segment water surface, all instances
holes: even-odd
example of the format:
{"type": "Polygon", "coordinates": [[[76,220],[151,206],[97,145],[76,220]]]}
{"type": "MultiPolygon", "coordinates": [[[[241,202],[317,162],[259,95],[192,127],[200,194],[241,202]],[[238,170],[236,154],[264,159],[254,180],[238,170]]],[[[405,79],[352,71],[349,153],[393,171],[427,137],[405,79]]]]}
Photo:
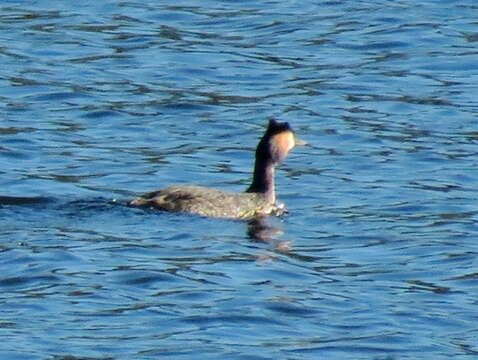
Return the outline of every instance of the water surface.
{"type": "Polygon", "coordinates": [[[262,1],[183,1],[69,2],[37,1],[21,4],[6,0],[0,6],[0,274],[0,359],[158,359],[282,359],[470,359],[478,354],[477,211],[478,92],[477,7],[474,1],[262,1]],[[288,122],[313,146],[296,149],[277,172],[277,191],[290,210],[290,215],[258,224],[131,209],[123,204],[139,193],[175,183],[194,183],[240,192],[249,184],[253,152],[270,116],[288,122]]]}

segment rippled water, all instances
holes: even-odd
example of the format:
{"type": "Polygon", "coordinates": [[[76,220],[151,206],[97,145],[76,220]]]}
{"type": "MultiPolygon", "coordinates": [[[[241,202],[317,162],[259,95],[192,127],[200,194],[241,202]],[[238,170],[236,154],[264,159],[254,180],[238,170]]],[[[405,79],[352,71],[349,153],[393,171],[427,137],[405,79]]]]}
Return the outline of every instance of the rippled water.
{"type": "Polygon", "coordinates": [[[478,119],[478,6],[475,1],[255,1],[145,1],[19,2],[6,0],[0,6],[0,275],[0,358],[5,359],[415,359],[471,359],[478,355],[477,187],[478,119]],[[287,204],[291,214],[262,223],[211,219],[126,208],[125,202],[139,193],[171,184],[188,182],[240,191],[249,183],[253,150],[270,116],[286,120],[313,146],[296,149],[278,172],[279,198],[287,204]]]}

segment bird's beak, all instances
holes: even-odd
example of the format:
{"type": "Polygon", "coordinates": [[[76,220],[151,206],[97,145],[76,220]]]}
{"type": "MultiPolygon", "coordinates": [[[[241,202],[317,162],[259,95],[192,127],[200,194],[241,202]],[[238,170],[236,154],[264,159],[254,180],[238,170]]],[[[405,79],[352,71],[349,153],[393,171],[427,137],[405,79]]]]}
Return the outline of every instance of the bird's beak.
{"type": "Polygon", "coordinates": [[[309,143],[301,139],[295,134],[294,133],[294,138],[295,146],[302,146],[309,145],[309,143]]]}

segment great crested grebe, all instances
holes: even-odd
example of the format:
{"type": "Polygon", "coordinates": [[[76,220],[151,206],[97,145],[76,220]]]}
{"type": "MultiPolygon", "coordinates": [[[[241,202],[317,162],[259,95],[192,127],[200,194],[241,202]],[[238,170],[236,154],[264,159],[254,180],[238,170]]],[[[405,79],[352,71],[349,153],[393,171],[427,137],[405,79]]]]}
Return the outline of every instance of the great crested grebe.
{"type": "Polygon", "coordinates": [[[244,193],[232,193],[195,185],[174,185],[161,190],[154,191],[141,196],[131,201],[128,205],[136,207],[150,207],[166,211],[191,213],[211,217],[244,219],[267,215],[279,215],[284,212],[284,204],[276,204],[274,176],[275,166],[281,163],[286,157],[290,150],[297,145],[307,144],[296,137],[295,133],[287,122],[278,122],[272,119],[269,123],[266,131],[258,144],[255,155],[255,163],[252,183],[244,193]]]}

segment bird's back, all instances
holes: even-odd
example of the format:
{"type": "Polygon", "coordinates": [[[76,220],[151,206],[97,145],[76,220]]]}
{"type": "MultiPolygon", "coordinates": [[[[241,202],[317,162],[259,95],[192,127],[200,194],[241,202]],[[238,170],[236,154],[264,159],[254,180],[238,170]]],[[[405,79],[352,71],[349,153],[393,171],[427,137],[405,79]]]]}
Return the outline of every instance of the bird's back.
{"type": "Polygon", "coordinates": [[[146,194],[131,201],[130,206],[152,207],[173,212],[183,212],[192,213],[204,216],[223,218],[236,218],[241,219],[256,216],[273,214],[279,209],[273,204],[267,202],[263,194],[259,193],[233,193],[205,187],[192,185],[177,185],[146,194]]]}

